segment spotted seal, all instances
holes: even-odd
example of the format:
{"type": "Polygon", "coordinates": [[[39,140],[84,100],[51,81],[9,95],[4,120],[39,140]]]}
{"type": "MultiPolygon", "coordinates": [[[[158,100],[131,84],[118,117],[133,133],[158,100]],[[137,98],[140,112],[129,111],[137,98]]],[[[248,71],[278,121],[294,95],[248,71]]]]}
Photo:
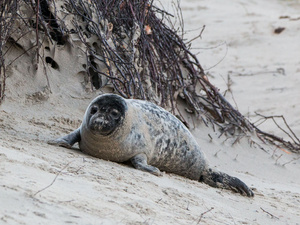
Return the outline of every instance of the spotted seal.
{"type": "Polygon", "coordinates": [[[231,189],[242,194],[251,197],[254,195],[250,188],[239,179],[213,169],[209,165],[200,147],[192,135],[180,120],[162,108],[152,103],[146,101],[130,99],[126,99],[114,94],[105,94],[97,97],[91,102],[86,111],[81,126],[76,130],[65,136],[49,142],[51,144],[71,148],[77,141],[81,151],[95,157],[116,162],[123,162],[130,161],[135,168],[140,170],[149,172],[156,175],[161,175],[160,171],[164,171],[176,174],[205,183],[211,186],[220,188],[231,189]]]}

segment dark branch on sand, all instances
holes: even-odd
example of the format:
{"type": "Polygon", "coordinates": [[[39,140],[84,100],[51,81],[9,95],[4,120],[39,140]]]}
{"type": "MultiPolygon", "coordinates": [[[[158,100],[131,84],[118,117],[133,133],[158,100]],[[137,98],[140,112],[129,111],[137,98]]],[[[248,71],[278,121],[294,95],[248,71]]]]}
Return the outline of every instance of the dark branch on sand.
{"type": "MultiPolygon", "coordinates": [[[[56,45],[64,45],[70,42],[71,35],[76,36],[83,45],[86,58],[86,71],[93,89],[100,89],[105,86],[111,87],[123,97],[149,100],[165,108],[181,119],[188,127],[183,114],[177,106],[178,101],[185,102],[186,111],[195,114],[203,120],[205,124],[211,123],[213,128],[219,127],[221,135],[240,136],[255,132],[262,141],[271,143],[279,147],[283,147],[296,152],[300,152],[300,142],[298,138],[282,117],[287,129],[282,129],[273,117],[264,117],[265,120],[272,119],[279,129],[289,137],[292,141],[287,141],[282,138],[263,131],[253,124],[228,102],[215,86],[210,83],[196,55],[192,53],[189,46],[192,40],[185,42],[183,38],[184,32],[184,26],[180,5],[175,5],[179,19],[179,29],[171,22],[173,15],[154,5],[152,0],[130,0],[126,1],[120,0],[111,1],[93,0],[88,1],[82,0],[64,0],[63,13],[72,16],[72,24],[66,24],[60,16],[61,8],[56,7],[57,2],[53,0],[39,0],[35,1],[15,0],[4,0],[0,8],[0,105],[4,97],[6,74],[6,67],[11,64],[5,64],[4,56],[13,44],[17,47],[19,39],[27,37],[27,32],[35,32],[36,40],[35,44],[22,50],[22,54],[10,63],[13,63],[23,55],[36,49],[36,68],[39,64],[39,59],[45,60],[40,54],[40,47],[45,39],[56,45]],[[12,38],[11,34],[15,32],[13,24],[15,20],[19,20],[24,31],[18,37],[12,38]],[[26,14],[31,9],[30,18],[23,14],[25,10],[19,10],[20,5],[27,6],[26,14]],[[3,54],[3,47],[6,43],[9,49],[3,54]]],[[[206,26],[203,26],[196,38],[200,38],[206,26]]],[[[47,73],[46,74],[47,81],[50,90],[50,85],[47,73]]]]}
{"type": "Polygon", "coordinates": [[[38,191],[32,195],[34,197],[41,192],[47,189],[53,185],[58,177],[63,171],[64,170],[73,162],[70,162],[68,163],[59,171],[57,173],[55,177],[50,184],[45,187],[42,189],[38,191]]]}
{"type": "Polygon", "coordinates": [[[298,152],[300,151],[300,141],[296,134],[293,131],[288,124],[284,116],[280,115],[281,116],[265,116],[258,113],[255,114],[261,117],[261,118],[253,124],[252,124],[259,136],[260,135],[261,136],[266,140],[278,147],[281,148],[283,147],[293,151],[298,152]],[[276,136],[276,135],[265,132],[261,130],[255,125],[254,124],[259,122],[258,126],[268,120],[272,120],[275,125],[292,140],[292,142],[284,140],[284,138],[276,136]],[[286,129],[282,128],[275,119],[281,119],[286,127],[286,129]]]}
{"type": "Polygon", "coordinates": [[[260,208],[261,210],[270,216],[272,217],[270,218],[280,219],[277,217],[265,210],[261,207],[260,208]]]}
{"type": "Polygon", "coordinates": [[[211,207],[210,209],[202,213],[201,214],[199,219],[197,223],[197,224],[201,224],[200,223],[204,215],[208,213],[214,209],[214,207],[211,207]]]}

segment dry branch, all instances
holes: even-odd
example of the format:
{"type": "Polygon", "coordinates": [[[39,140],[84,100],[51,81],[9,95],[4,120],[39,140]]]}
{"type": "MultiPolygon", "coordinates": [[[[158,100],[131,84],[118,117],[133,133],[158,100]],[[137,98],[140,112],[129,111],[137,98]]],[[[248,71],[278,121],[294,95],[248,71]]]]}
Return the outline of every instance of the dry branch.
{"type": "Polygon", "coordinates": [[[70,162],[66,164],[62,169],[58,171],[56,175],[50,184],[36,192],[32,195],[34,197],[41,192],[47,189],[53,185],[58,177],[63,171],[64,170],[73,162],[70,162]]]}
{"type": "Polygon", "coordinates": [[[210,209],[202,213],[201,214],[199,219],[197,223],[197,224],[201,224],[200,223],[204,215],[208,213],[214,209],[214,207],[211,207],[210,209]]]}
{"type": "MultiPolygon", "coordinates": [[[[21,0],[4,0],[0,10],[0,31],[1,35],[0,44],[0,103],[4,96],[5,82],[5,64],[3,56],[2,47],[10,37],[11,29],[14,18],[11,13],[17,12],[20,4],[27,5],[32,12],[30,18],[26,18],[20,14],[19,18],[26,29],[19,37],[26,38],[26,31],[33,31],[36,35],[36,44],[23,52],[36,50],[36,56],[37,66],[40,57],[44,61],[39,52],[39,48],[45,39],[57,45],[64,45],[70,43],[73,36],[84,46],[86,61],[85,67],[93,88],[100,89],[105,86],[110,86],[123,97],[149,100],[165,108],[186,122],[182,112],[177,108],[177,102],[182,99],[186,104],[187,111],[198,115],[206,125],[210,122],[215,130],[215,125],[221,130],[221,134],[228,134],[232,136],[237,136],[236,142],[245,135],[256,131],[260,139],[294,151],[300,151],[299,139],[287,124],[282,116],[288,130],[278,127],[291,138],[292,142],[260,130],[257,126],[251,123],[220,94],[219,90],[210,83],[196,56],[190,52],[190,41],[185,43],[183,38],[184,32],[184,24],[182,18],[180,6],[176,6],[180,27],[176,28],[174,24],[170,23],[172,15],[154,5],[153,0],[88,0],[64,0],[60,2],[52,0],[33,0],[29,1],[21,0]],[[72,16],[72,23],[67,24],[63,21],[65,15],[72,16]]],[[[196,38],[201,37],[204,27],[196,38]]],[[[17,44],[18,38],[12,41],[17,44]]]]}
{"type": "Polygon", "coordinates": [[[280,219],[277,217],[265,210],[261,207],[260,208],[261,210],[270,216],[272,217],[270,218],[280,219]]]}
{"type": "Polygon", "coordinates": [[[257,113],[255,114],[259,116],[262,118],[255,122],[257,123],[260,122],[259,125],[268,120],[272,120],[275,125],[284,133],[289,137],[291,141],[288,141],[281,137],[276,136],[276,135],[265,132],[258,128],[257,125],[253,124],[252,125],[255,129],[258,135],[280,148],[286,148],[295,152],[299,152],[300,150],[300,141],[296,134],[293,131],[288,124],[284,116],[283,115],[277,116],[265,116],[257,113]],[[282,128],[275,119],[281,119],[286,127],[286,129],[282,128]]]}
{"type": "Polygon", "coordinates": [[[6,72],[4,56],[3,52],[3,48],[6,43],[8,40],[12,31],[12,24],[13,24],[16,17],[17,10],[18,0],[2,0],[0,6],[0,105],[3,100],[6,86],[6,72]]]}

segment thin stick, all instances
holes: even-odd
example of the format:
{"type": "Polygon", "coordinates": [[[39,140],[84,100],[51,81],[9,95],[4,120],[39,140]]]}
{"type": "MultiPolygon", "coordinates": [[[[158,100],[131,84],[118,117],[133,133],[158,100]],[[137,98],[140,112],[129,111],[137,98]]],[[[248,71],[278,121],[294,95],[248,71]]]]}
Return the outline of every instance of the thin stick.
{"type": "Polygon", "coordinates": [[[202,38],[202,35],[204,31],[206,26],[204,24],[200,32],[200,34],[190,40],[191,41],[186,42],[186,44],[188,44],[192,42],[198,38],[202,38]]]}
{"type": "Polygon", "coordinates": [[[296,158],[287,162],[281,165],[284,166],[292,162],[296,161],[300,159],[300,156],[296,158]]]}
{"type": "Polygon", "coordinates": [[[40,0],[37,0],[36,11],[36,55],[37,65],[36,65],[38,68],[39,60],[39,28],[38,30],[39,22],[39,12],[40,4],[40,0]]]}
{"type": "Polygon", "coordinates": [[[279,156],[278,156],[275,162],[275,164],[278,164],[278,160],[284,155],[282,154],[279,156]]]}
{"type": "Polygon", "coordinates": [[[280,219],[277,217],[265,210],[261,207],[260,208],[261,210],[271,216],[271,218],[273,218],[280,219]]]}
{"type": "Polygon", "coordinates": [[[37,195],[39,193],[43,191],[52,186],[58,177],[62,172],[62,171],[68,167],[72,162],[72,161],[68,163],[59,171],[58,171],[55,177],[51,183],[49,185],[42,189],[38,191],[34,194],[32,195],[33,197],[37,195]]]}
{"type": "Polygon", "coordinates": [[[197,223],[198,224],[200,224],[201,220],[202,220],[203,216],[214,209],[214,207],[211,207],[210,209],[202,213],[201,214],[199,219],[197,223]]]}
{"type": "MultiPolygon", "coordinates": [[[[300,149],[300,140],[293,131],[287,123],[284,117],[285,116],[265,116],[258,113],[256,113],[256,114],[264,119],[263,123],[264,122],[269,119],[270,119],[274,122],[277,127],[290,137],[290,138],[293,142],[293,144],[288,141],[287,141],[282,138],[266,132],[262,131],[256,126],[253,124],[252,123],[253,126],[256,130],[258,134],[262,134],[266,139],[267,137],[269,141],[273,142],[275,141],[280,143],[284,146],[292,151],[299,151],[300,149]],[[284,121],[285,125],[288,129],[290,133],[282,128],[276,121],[275,118],[280,118],[284,121]]],[[[279,144],[274,143],[274,144],[280,148],[281,147],[277,145],[279,144]]],[[[261,124],[260,122],[259,126],[261,124]]]]}

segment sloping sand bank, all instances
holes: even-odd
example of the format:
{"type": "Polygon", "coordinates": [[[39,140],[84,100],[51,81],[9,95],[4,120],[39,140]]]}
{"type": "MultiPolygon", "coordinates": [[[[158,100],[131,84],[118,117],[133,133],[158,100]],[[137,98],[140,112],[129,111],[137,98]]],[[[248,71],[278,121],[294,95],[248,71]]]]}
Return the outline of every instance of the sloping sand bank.
{"type": "MultiPolygon", "coordinates": [[[[30,68],[31,60],[25,56],[10,69],[7,84],[6,100],[0,107],[0,223],[7,224],[300,224],[300,175],[299,155],[285,152],[272,146],[264,146],[265,150],[250,146],[246,137],[234,145],[224,137],[218,138],[218,134],[202,125],[191,130],[212,164],[223,171],[240,178],[254,190],[256,196],[250,199],[226,190],[215,189],[203,184],[170,174],[158,177],[136,170],[128,166],[105,161],[85,155],[75,149],[71,150],[47,145],[47,140],[66,134],[79,126],[86,107],[97,93],[84,93],[85,88],[81,83],[83,78],[69,76],[76,67],[76,62],[69,62],[67,49],[59,49],[56,54],[62,65],[58,71],[49,66],[48,73],[52,94],[45,87],[47,82],[41,68],[34,76],[30,68]]],[[[226,91],[227,73],[234,82],[231,86],[235,101],[243,114],[253,116],[255,111],[268,115],[284,115],[296,133],[300,134],[299,80],[300,72],[300,1],[253,1],[245,3],[240,0],[230,2],[187,0],[182,2],[182,7],[186,30],[191,30],[207,25],[202,38],[194,42],[194,52],[200,51],[199,60],[211,75],[209,80],[222,90],[226,91]],[[274,35],[274,28],[286,27],[282,33],[274,35]],[[283,15],[286,19],[278,19],[283,15]],[[224,60],[217,64],[225,56],[224,60]]],[[[271,124],[265,124],[264,129],[269,132],[273,131],[279,135],[284,135],[271,124]]],[[[196,37],[198,30],[187,34],[189,38],[196,37]]],[[[229,94],[227,98],[235,103],[229,94]]]]}

